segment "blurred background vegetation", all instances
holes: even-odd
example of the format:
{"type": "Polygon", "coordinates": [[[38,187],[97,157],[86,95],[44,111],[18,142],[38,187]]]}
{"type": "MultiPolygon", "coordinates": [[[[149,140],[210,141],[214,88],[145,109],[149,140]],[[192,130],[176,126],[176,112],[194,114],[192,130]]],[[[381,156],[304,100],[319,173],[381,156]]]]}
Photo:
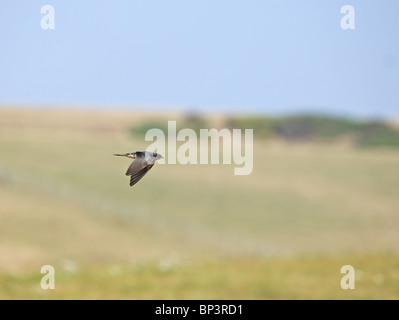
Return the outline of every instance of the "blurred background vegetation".
{"type": "MultiPolygon", "coordinates": [[[[363,121],[352,119],[318,115],[292,115],[294,116],[278,117],[254,116],[250,117],[246,116],[226,117],[223,122],[219,122],[219,128],[241,129],[250,128],[254,129],[254,137],[258,139],[275,139],[294,142],[336,142],[340,140],[346,140],[354,146],[365,147],[399,147],[399,131],[398,127],[383,120],[367,120],[363,121]]],[[[200,128],[212,128],[215,122],[203,116],[195,114],[185,115],[179,122],[177,129],[190,128],[194,130],[198,136],[200,128]]],[[[144,138],[146,132],[152,128],[158,128],[167,133],[168,128],[166,121],[156,121],[152,120],[131,127],[129,131],[133,134],[144,138]]]]}
{"type": "Polygon", "coordinates": [[[308,115],[297,115],[279,118],[271,118],[247,117],[231,118],[227,120],[227,126],[233,128],[254,128],[256,137],[261,138],[273,138],[282,139],[288,141],[315,142],[333,142],[345,138],[351,140],[354,145],[365,147],[387,147],[399,147],[399,130],[392,125],[383,121],[362,121],[328,116],[308,115]]]}
{"type": "MultiPolygon", "coordinates": [[[[254,137],[258,139],[277,139],[285,141],[300,142],[336,142],[340,140],[346,140],[354,146],[365,147],[399,147],[399,131],[398,127],[383,120],[366,120],[362,121],[353,119],[319,115],[294,115],[285,117],[247,116],[238,116],[234,117],[228,116],[223,121],[218,123],[220,128],[241,129],[250,128],[254,129],[254,137]]],[[[194,130],[198,136],[200,128],[212,128],[215,123],[198,114],[190,114],[185,116],[179,121],[177,129],[190,128],[194,130]]],[[[168,128],[166,121],[149,121],[139,125],[132,126],[130,130],[132,134],[144,137],[146,132],[152,128],[158,128],[162,130],[166,133],[168,128]]]]}
{"type": "Polygon", "coordinates": [[[249,117],[115,111],[99,111],[2,108],[0,116],[0,298],[153,299],[361,299],[399,299],[399,196],[399,165],[398,134],[395,123],[369,122],[319,116],[249,117]],[[149,143],[144,141],[145,132],[154,127],[166,130],[168,120],[177,120],[177,130],[187,128],[254,128],[254,170],[250,176],[233,176],[233,165],[158,165],[136,186],[130,189],[125,172],[130,163],[128,159],[113,157],[113,153],[145,150],[149,143]],[[47,291],[40,289],[40,267],[47,264],[54,265],[56,272],[56,290],[47,291]],[[356,269],[356,290],[342,290],[340,268],[348,263],[356,269]]]}

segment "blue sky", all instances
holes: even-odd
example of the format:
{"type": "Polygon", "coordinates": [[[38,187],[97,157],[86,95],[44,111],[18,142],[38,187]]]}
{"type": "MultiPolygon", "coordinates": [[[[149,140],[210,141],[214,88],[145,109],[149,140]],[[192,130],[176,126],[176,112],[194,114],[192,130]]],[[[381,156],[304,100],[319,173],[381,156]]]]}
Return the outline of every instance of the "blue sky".
{"type": "Polygon", "coordinates": [[[369,117],[399,117],[399,0],[370,1],[262,0],[152,0],[100,1],[4,0],[0,5],[0,105],[65,106],[88,106],[92,107],[262,113],[279,114],[307,111],[369,117]],[[340,25],[342,5],[351,4],[355,10],[355,30],[343,30],[340,25]],[[43,30],[40,24],[43,14],[39,11],[43,5],[52,5],[55,10],[55,30],[43,30]]]}

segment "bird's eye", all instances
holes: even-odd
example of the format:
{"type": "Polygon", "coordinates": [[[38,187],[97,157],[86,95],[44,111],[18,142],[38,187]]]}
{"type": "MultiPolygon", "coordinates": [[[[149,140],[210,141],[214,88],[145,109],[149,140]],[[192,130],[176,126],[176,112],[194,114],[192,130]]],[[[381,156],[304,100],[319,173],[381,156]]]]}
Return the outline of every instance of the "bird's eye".
{"type": "Polygon", "coordinates": [[[157,157],[157,153],[154,152],[153,155],[153,157],[157,157]]]}

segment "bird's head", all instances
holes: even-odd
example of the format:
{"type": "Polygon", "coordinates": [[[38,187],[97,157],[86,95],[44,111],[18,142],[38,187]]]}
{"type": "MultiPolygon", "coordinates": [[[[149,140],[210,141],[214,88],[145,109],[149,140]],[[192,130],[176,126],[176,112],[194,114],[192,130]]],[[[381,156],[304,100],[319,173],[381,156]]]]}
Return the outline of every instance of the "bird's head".
{"type": "Polygon", "coordinates": [[[161,154],[157,153],[155,153],[154,151],[153,156],[155,159],[156,160],[158,160],[164,158],[161,154]]]}

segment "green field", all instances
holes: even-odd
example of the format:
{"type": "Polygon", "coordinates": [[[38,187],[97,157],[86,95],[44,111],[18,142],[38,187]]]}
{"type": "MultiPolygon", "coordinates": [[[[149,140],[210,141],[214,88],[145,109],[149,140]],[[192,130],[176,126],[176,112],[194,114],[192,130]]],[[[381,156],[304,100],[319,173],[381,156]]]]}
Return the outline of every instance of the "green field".
{"type": "Polygon", "coordinates": [[[150,144],[141,136],[131,134],[131,127],[149,119],[160,121],[175,120],[179,123],[180,115],[101,111],[31,110],[0,109],[0,298],[75,299],[107,298],[134,299],[399,299],[399,150],[386,148],[357,148],[342,142],[324,144],[255,140],[254,170],[250,176],[234,176],[234,165],[156,165],[144,179],[131,189],[124,173],[130,163],[129,159],[113,157],[113,153],[143,150],[150,144]],[[56,289],[48,291],[40,289],[40,268],[44,265],[53,265],[56,271],[56,289]],[[356,269],[356,290],[341,290],[341,266],[350,264],[356,269]]]}

